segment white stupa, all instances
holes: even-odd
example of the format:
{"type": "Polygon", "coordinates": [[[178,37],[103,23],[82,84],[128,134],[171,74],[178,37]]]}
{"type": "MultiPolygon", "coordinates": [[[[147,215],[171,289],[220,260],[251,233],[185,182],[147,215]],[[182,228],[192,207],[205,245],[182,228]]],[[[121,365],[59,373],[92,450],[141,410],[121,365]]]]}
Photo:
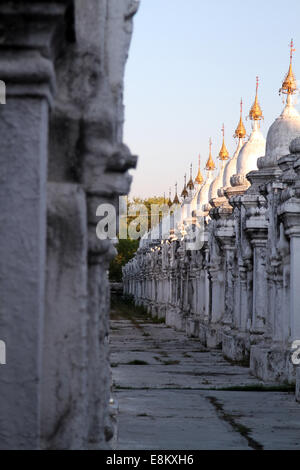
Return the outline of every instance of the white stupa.
{"type": "Polygon", "coordinates": [[[259,159],[258,166],[260,168],[265,168],[276,167],[278,159],[289,154],[289,146],[292,140],[300,136],[300,115],[293,105],[292,101],[292,97],[297,91],[297,83],[292,68],[292,61],[294,49],[293,46],[293,41],[291,41],[290,48],[290,62],[288,72],[278,93],[287,95],[286,104],[281,114],[270,127],[267,136],[266,149],[266,153],[264,158],[259,159]]]}
{"type": "Polygon", "coordinates": [[[194,189],[195,187],[194,195],[191,202],[191,214],[192,212],[197,210],[197,204],[198,196],[201,190],[204,183],[204,179],[201,172],[200,157],[200,155],[199,154],[198,161],[198,172],[196,177],[194,181],[194,189]]]}
{"type": "Polygon", "coordinates": [[[223,179],[226,162],[229,158],[229,154],[225,143],[225,134],[224,123],[222,129],[223,139],[222,146],[218,157],[220,161],[220,166],[218,174],[210,186],[208,196],[208,201],[210,201],[217,198],[218,196],[218,189],[220,189],[223,185],[223,179]]]}
{"type": "Polygon", "coordinates": [[[230,180],[233,175],[236,174],[237,164],[237,160],[240,152],[244,144],[244,139],[246,135],[246,130],[242,119],[243,103],[241,99],[240,108],[240,117],[238,125],[235,131],[234,137],[238,139],[238,142],[236,150],[233,155],[231,159],[226,163],[223,175],[223,187],[217,191],[219,196],[220,197],[224,196],[224,189],[228,188],[231,185],[230,180]]]}
{"type": "Polygon", "coordinates": [[[213,160],[212,157],[211,149],[212,145],[211,138],[209,142],[210,149],[209,151],[209,155],[205,168],[207,172],[207,176],[206,180],[198,194],[197,201],[197,215],[201,215],[203,211],[203,206],[207,204],[208,204],[209,200],[208,201],[209,191],[210,187],[213,180],[213,172],[215,169],[215,165],[213,160]]]}
{"type": "Polygon", "coordinates": [[[231,185],[234,186],[244,185],[249,186],[250,184],[246,178],[247,173],[257,169],[257,159],[260,157],[265,155],[266,145],[266,141],[260,129],[260,121],[264,118],[258,100],[258,76],[256,82],[256,93],[255,100],[250,110],[249,117],[252,122],[253,122],[251,135],[240,151],[237,160],[237,173],[231,177],[231,185]]]}

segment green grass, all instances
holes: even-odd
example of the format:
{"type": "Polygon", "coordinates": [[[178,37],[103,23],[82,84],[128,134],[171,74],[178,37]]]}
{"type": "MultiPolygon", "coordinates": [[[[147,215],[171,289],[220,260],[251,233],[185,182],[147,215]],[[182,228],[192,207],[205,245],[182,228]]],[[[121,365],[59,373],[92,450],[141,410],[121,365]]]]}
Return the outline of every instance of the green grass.
{"type": "Polygon", "coordinates": [[[136,360],[131,361],[125,364],[128,365],[149,365],[149,363],[145,361],[136,359],[136,360]]]}
{"type": "MultiPolygon", "coordinates": [[[[139,306],[135,305],[132,296],[126,296],[120,297],[114,296],[116,297],[112,297],[111,304],[111,312],[110,316],[112,320],[121,320],[123,319],[130,320],[136,328],[143,330],[143,328],[141,324],[145,323],[152,324],[164,324],[165,320],[162,318],[153,317],[149,314],[144,306],[139,306]]],[[[143,335],[144,337],[148,337],[152,335],[144,330],[143,335]]],[[[112,331],[116,328],[113,326],[112,331]]]]}
{"type": "Polygon", "coordinates": [[[123,297],[116,297],[111,299],[111,318],[116,320],[121,319],[129,319],[135,323],[138,323],[138,321],[148,321],[149,315],[144,307],[135,305],[134,302],[123,297]]]}
{"type": "Polygon", "coordinates": [[[160,357],[156,356],[154,356],[154,359],[161,363],[161,364],[166,365],[176,365],[180,364],[180,361],[178,360],[165,360],[160,357]]]}
{"type": "Polygon", "coordinates": [[[152,317],[150,317],[150,322],[154,324],[161,324],[165,323],[165,322],[164,318],[152,317]]]}
{"type": "Polygon", "coordinates": [[[159,355],[164,357],[168,357],[168,353],[165,351],[158,351],[158,353],[159,355]]]}
{"type": "Polygon", "coordinates": [[[165,360],[167,361],[163,361],[161,362],[165,365],[176,365],[180,364],[180,361],[178,360],[165,360]]]}
{"type": "Polygon", "coordinates": [[[240,361],[235,361],[225,356],[224,355],[224,359],[229,363],[232,365],[244,367],[249,368],[250,364],[250,359],[248,358],[246,358],[240,361]]]}
{"type": "Polygon", "coordinates": [[[237,422],[234,416],[224,410],[224,406],[217,398],[212,396],[206,397],[215,409],[222,420],[229,424],[233,429],[233,430],[237,432],[247,440],[248,446],[254,450],[263,450],[263,445],[257,441],[252,437],[252,429],[246,426],[241,423],[237,422]]]}
{"type": "Polygon", "coordinates": [[[266,385],[264,384],[254,384],[256,383],[242,386],[233,386],[227,387],[217,388],[217,390],[222,391],[235,391],[248,392],[246,391],[255,392],[295,392],[295,385],[291,384],[266,385]]]}

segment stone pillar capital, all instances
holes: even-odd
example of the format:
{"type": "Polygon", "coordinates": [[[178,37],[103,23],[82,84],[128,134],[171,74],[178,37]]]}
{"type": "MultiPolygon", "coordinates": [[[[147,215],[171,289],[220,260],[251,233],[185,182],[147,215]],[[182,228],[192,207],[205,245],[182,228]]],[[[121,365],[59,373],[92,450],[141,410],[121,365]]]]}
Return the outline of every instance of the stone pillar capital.
{"type": "Polygon", "coordinates": [[[46,98],[51,106],[55,89],[55,74],[54,67],[51,61],[42,56],[39,51],[16,51],[13,55],[7,51],[0,54],[0,60],[1,80],[3,80],[6,86],[6,94],[8,98],[13,97],[35,97],[46,98]]]}
{"type": "MultiPolygon", "coordinates": [[[[259,234],[256,236],[251,238],[251,245],[256,248],[265,248],[267,243],[267,236],[259,236],[259,234]]],[[[268,235],[264,233],[260,235],[268,235]]]]}
{"type": "Polygon", "coordinates": [[[250,239],[251,244],[265,244],[267,240],[268,236],[268,226],[266,220],[263,218],[259,219],[261,220],[256,220],[250,219],[246,221],[246,225],[245,230],[250,239]]]}
{"type": "Polygon", "coordinates": [[[278,210],[278,214],[282,217],[284,225],[286,235],[290,237],[300,237],[300,211],[299,198],[292,197],[279,206],[278,210]]]}
{"type": "Polygon", "coordinates": [[[68,6],[72,6],[74,0],[57,0],[53,1],[37,0],[21,2],[17,0],[2,0],[0,7],[0,33],[1,37],[0,52],[0,60],[1,80],[5,81],[7,97],[25,96],[30,97],[45,97],[51,106],[55,89],[55,75],[53,61],[59,45],[63,42],[61,37],[66,25],[71,26],[65,14],[68,6]]]}
{"type": "Polygon", "coordinates": [[[29,0],[20,2],[19,0],[2,0],[0,6],[1,55],[6,48],[12,51],[20,48],[30,50],[40,50],[41,54],[46,57],[50,57],[59,43],[54,37],[56,33],[60,34],[63,29],[61,27],[64,21],[67,22],[72,19],[72,14],[66,19],[66,11],[68,7],[72,8],[75,0],[29,0]]]}

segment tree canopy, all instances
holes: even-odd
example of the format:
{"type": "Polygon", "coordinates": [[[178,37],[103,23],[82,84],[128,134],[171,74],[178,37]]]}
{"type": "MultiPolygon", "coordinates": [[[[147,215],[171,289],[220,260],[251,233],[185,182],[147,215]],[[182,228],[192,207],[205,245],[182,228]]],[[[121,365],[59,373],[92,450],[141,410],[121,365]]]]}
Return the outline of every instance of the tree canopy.
{"type": "MultiPolygon", "coordinates": [[[[110,265],[109,275],[110,281],[121,282],[122,280],[122,267],[132,258],[133,258],[138,248],[140,239],[144,234],[142,230],[138,239],[134,240],[128,237],[127,239],[119,239],[118,244],[116,247],[118,252],[116,256],[112,261],[110,265]]],[[[169,202],[163,197],[159,197],[156,196],[144,199],[135,197],[130,201],[128,198],[127,211],[130,206],[134,206],[140,204],[142,204],[146,206],[148,213],[148,228],[150,228],[151,216],[151,204],[159,204],[159,205],[169,202]]],[[[136,216],[128,216],[127,221],[127,228],[132,221],[140,214],[137,212],[136,216]]]]}

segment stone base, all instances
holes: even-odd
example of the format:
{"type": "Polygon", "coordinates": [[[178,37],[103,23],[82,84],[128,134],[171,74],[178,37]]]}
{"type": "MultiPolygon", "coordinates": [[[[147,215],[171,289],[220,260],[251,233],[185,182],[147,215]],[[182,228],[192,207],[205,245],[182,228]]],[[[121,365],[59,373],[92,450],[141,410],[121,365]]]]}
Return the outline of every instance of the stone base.
{"type": "Polygon", "coordinates": [[[149,305],[149,300],[143,299],[140,304],[140,306],[141,306],[147,311],[148,311],[149,305]]]}
{"type": "Polygon", "coordinates": [[[239,333],[231,331],[227,332],[222,331],[222,350],[224,357],[232,361],[242,363],[249,366],[250,354],[250,344],[249,335],[245,333],[239,333]]]}
{"type": "Polygon", "coordinates": [[[171,310],[167,310],[166,312],[165,321],[166,325],[170,326],[174,328],[179,331],[186,331],[186,321],[187,317],[179,310],[173,310],[175,309],[171,310]]]}
{"type": "Polygon", "coordinates": [[[145,305],[148,315],[149,314],[154,318],[161,319],[165,320],[165,319],[167,308],[166,306],[161,305],[152,302],[151,304],[147,303],[147,306],[145,305]]]}
{"type": "Polygon", "coordinates": [[[158,313],[159,307],[157,303],[153,302],[148,302],[146,307],[147,311],[147,313],[151,315],[154,318],[158,318],[158,313]]]}
{"type": "Polygon", "coordinates": [[[199,333],[200,319],[194,316],[189,316],[191,317],[187,317],[186,324],[186,333],[188,337],[199,338],[199,333]]]}
{"type": "Polygon", "coordinates": [[[214,348],[221,349],[222,347],[222,333],[220,325],[208,325],[206,331],[206,347],[216,349],[214,348]]]}
{"type": "Polygon", "coordinates": [[[123,292],[123,283],[121,282],[110,282],[110,289],[111,295],[122,296],[123,292]]]}
{"type": "Polygon", "coordinates": [[[165,306],[159,306],[157,309],[157,317],[158,319],[162,319],[164,320],[166,319],[166,315],[167,307],[165,306]]]}
{"type": "Polygon", "coordinates": [[[220,349],[221,347],[222,342],[221,335],[221,331],[219,325],[207,325],[203,323],[199,325],[199,337],[201,344],[202,344],[208,348],[217,349],[215,348],[220,349]]]}
{"type": "Polygon", "coordinates": [[[152,304],[150,303],[148,303],[146,307],[145,305],[146,310],[149,315],[152,315],[152,304]]]}
{"type": "Polygon", "coordinates": [[[207,326],[205,324],[201,323],[199,325],[199,337],[198,335],[201,344],[204,346],[206,346],[206,336],[207,326]]]}
{"type": "Polygon", "coordinates": [[[296,399],[300,404],[300,367],[297,367],[296,372],[296,399]]]}
{"type": "Polygon", "coordinates": [[[109,443],[112,449],[116,449],[117,448],[118,438],[118,421],[119,407],[118,403],[116,399],[111,397],[109,407],[110,423],[112,435],[112,437],[109,443]]]}
{"type": "Polygon", "coordinates": [[[260,345],[255,345],[251,347],[250,362],[250,370],[252,374],[266,382],[271,381],[276,381],[282,383],[288,383],[292,384],[295,383],[296,377],[296,371],[290,361],[290,352],[288,349],[284,350],[279,348],[260,345]]]}

